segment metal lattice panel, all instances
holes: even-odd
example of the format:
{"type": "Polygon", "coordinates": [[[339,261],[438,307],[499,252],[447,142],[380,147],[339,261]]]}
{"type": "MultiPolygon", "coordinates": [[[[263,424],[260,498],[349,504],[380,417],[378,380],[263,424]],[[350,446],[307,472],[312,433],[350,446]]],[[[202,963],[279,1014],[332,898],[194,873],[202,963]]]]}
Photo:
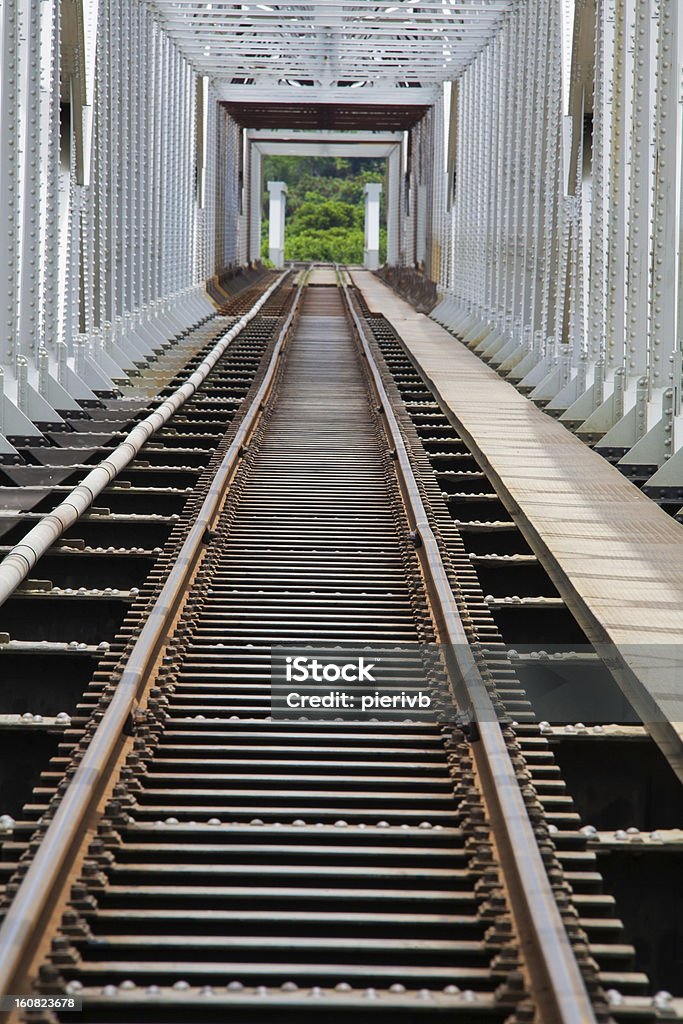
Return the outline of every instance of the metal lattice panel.
{"type": "Polygon", "coordinates": [[[680,111],[683,59],[683,16],[678,0],[585,0],[580,4],[535,0],[516,6],[499,33],[468,67],[451,91],[449,183],[451,208],[446,227],[450,263],[441,282],[466,315],[445,310],[444,322],[465,336],[500,372],[605,453],[620,458],[623,469],[652,489],[680,486],[683,470],[683,420],[680,412],[682,303],[677,249],[680,236],[683,133],[680,111]]]}
{"type": "Polygon", "coordinates": [[[269,83],[285,88],[336,87],[353,90],[381,86],[429,85],[457,76],[499,29],[506,13],[515,6],[516,0],[389,0],[381,3],[357,0],[291,0],[287,4],[204,2],[194,0],[154,0],[164,26],[194,66],[224,87],[269,83]]]}

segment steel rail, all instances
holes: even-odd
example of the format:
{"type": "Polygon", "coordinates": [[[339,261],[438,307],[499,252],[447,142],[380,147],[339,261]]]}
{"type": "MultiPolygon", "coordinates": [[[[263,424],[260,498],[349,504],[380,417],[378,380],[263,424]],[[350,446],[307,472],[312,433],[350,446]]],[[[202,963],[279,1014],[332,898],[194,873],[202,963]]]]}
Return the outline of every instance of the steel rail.
{"type": "Polygon", "coordinates": [[[126,438],[79,483],[58,506],[44,516],[8,553],[0,564],[0,607],[12,595],[21,582],[25,580],[37,562],[47,551],[80,517],[92,504],[95,499],[133,460],[152,436],[160,430],[197,391],[232,342],[258,313],[268,299],[284,281],[286,273],[279,276],[246,314],[239,319],[214,346],[190,377],[127,434],[126,438]]]}
{"type": "Polygon", "coordinates": [[[402,435],[366,335],[365,329],[352,301],[343,274],[339,273],[340,288],[359,340],[391,443],[396,453],[397,474],[409,521],[421,540],[417,552],[437,624],[456,701],[473,723],[472,749],[495,840],[533,998],[543,1024],[594,1024],[597,1019],[554,897],[500,724],[467,638],[448,577],[421,496],[402,435]]]}
{"type": "MultiPolygon", "coordinates": [[[[299,284],[292,306],[279,335],[263,380],[215,475],[208,492],[167,578],[132,649],[115,691],[26,873],[0,927],[0,993],[22,991],[17,987],[29,965],[42,930],[54,908],[68,873],[82,844],[86,822],[94,815],[103,790],[115,767],[124,741],[124,728],[129,720],[168,630],[182,602],[183,592],[199,561],[206,535],[218,513],[228,485],[244,452],[245,445],[257,424],[274,383],[286,339],[295,316],[306,280],[305,276],[299,284]]],[[[262,300],[282,281],[282,276],[262,300]]]]}

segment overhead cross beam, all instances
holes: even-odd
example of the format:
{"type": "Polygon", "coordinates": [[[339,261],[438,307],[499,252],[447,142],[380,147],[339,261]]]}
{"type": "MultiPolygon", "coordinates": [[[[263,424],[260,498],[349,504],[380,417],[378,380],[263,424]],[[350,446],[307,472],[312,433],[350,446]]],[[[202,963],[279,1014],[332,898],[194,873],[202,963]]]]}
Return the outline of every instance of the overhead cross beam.
{"type": "Polygon", "coordinates": [[[339,102],[337,92],[403,91],[407,85],[418,88],[432,88],[459,75],[501,27],[506,16],[519,0],[290,0],[286,3],[203,3],[198,0],[153,0],[164,26],[198,71],[211,77],[222,99],[232,99],[232,90],[261,92],[277,89],[278,98],[287,99],[290,92],[300,102],[306,90],[316,91],[320,102],[339,102]]]}
{"type": "Polygon", "coordinates": [[[389,103],[373,105],[342,104],[337,97],[335,104],[323,102],[310,103],[308,95],[302,96],[300,102],[276,103],[265,98],[260,102],[251,101],[242,93],[239,100],[233,99],[225,102],[225,108],[241,127],[271,129],[275,128],[359,131],[365,130],[370,122],[376,131],[404,131],[413,126],[427,111],[427,105],[389,103]]]}

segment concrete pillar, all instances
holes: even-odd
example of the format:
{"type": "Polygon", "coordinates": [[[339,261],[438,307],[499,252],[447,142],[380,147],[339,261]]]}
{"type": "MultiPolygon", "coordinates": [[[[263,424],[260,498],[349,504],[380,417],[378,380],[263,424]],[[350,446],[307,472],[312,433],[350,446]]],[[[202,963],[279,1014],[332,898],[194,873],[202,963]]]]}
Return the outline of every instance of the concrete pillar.
{"type": "Polygon", "coordinates": [[[283,267],[284,263],[285,228],[286,196],[288,191],[286,183],[278,181],[268,181],[268,188],[270,196],[269,207],[269,258],[278,269],[283,267]]]}
{"type": "Polygon", "coordinates": [[[382,188],[381,183],[369,183],[364,186],[365,196],[365,237],[364,264],[367,269],[377,269],[379,265],[380,227],[380,195],[382,188]]]}

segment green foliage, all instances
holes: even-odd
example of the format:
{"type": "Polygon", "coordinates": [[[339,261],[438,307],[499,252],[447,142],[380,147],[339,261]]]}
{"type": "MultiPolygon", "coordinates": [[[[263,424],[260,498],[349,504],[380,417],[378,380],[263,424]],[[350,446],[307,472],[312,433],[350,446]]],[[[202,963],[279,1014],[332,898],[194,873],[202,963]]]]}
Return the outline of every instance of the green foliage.
{"type": "MultiPolygon", "coordinates": [[[[285,254],[286,260],[304,260],[346,263],[362,263],[364,244],[364,184],[384,180],[384,160],[350,159],[321,157],[313,158],[267,156],[264,160],[264,180],[282,180],[288,184],[285,254]]],[[[263,255],[268,256],[268,195],[264,197],[262,248],[263,255]]],[[[380,234],[380,258],[384,260],[386,252],[386,230],[382,228],[380,234]]]]}
{"type": "Polygon", "coordinates": [[[288,225],[290,232],[296,235],[306,231],[317,230],[323,231],[327,229],[360,227],[358,214],[363,212],[361,208],[348,203],[334,200],[327,200],[312,193],[307,193],[307,198],[290,219],[288,225]]]}

